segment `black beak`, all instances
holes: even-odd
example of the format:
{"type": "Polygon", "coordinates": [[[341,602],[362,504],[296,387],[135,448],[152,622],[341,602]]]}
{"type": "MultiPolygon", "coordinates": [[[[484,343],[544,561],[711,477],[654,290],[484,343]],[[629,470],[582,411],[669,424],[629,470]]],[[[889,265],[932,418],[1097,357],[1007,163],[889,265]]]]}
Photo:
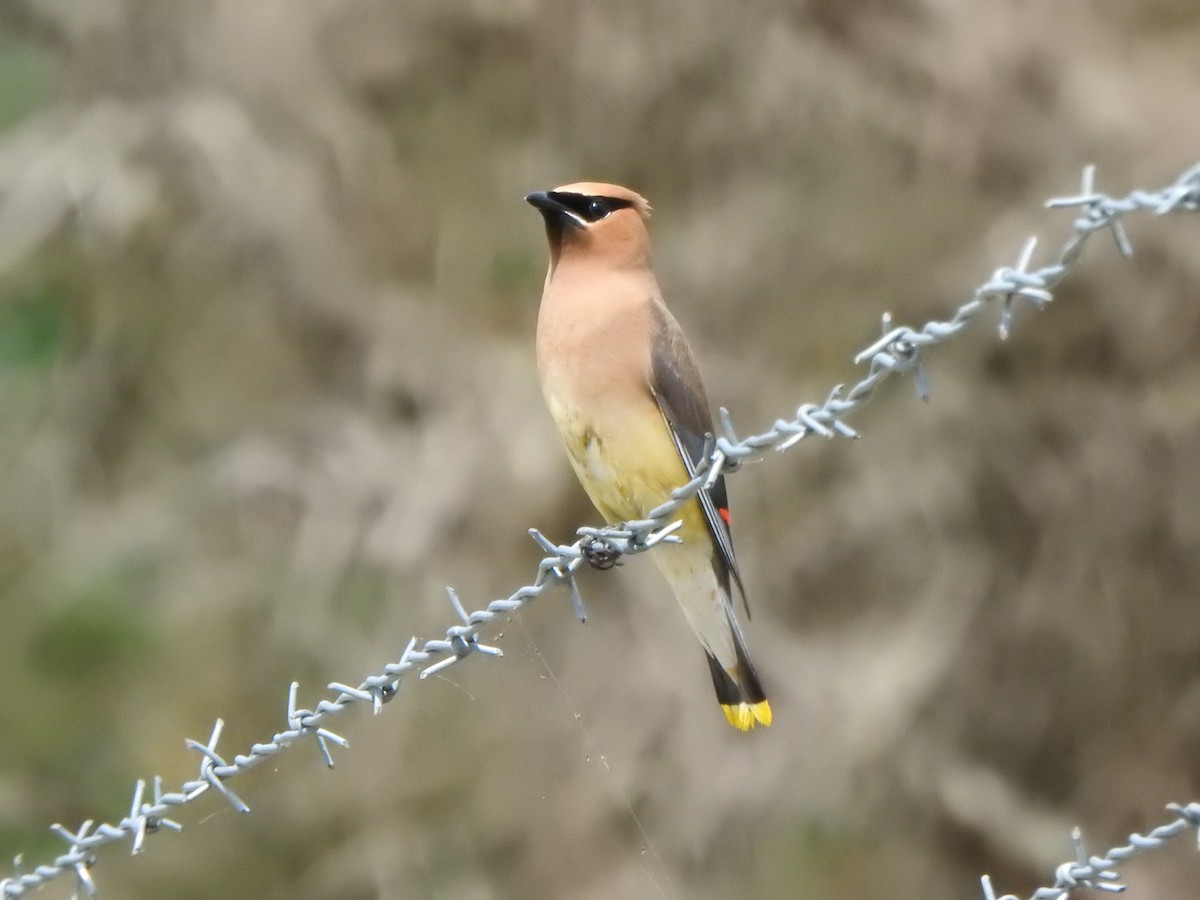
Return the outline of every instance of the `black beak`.
{"type": "Polygon", "coordinates": [[[564,227],[582,227],[580,222],[568,206],[555,197],[554,192],[538,191],[526,195],[525,201],[540,211],[545,219],[547,226],[560,230],[564,227]]]}

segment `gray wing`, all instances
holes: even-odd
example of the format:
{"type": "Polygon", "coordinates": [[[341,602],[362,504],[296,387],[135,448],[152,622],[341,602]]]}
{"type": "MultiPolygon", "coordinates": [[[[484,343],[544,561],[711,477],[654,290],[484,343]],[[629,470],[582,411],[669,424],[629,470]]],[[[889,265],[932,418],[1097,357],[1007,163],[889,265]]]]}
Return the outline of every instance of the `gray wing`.
{"type": "MultiPolygon", "coordinates": [[[[651,356],[651,389],[689,475],[693,476],[711,448],[711,436],[714,431],[712,418],[699,372],[679,325],[661,303],[653,303],[655,332],[651,356]]],[[[715,550],[714,567],[723,588],[729,593],[731,580],[736,585],[748,616],[749,608],[734,552],[729,524],[729,507],[724,475],[718,477],[710,489],[700,491],[698,497],[715,550]]]]}

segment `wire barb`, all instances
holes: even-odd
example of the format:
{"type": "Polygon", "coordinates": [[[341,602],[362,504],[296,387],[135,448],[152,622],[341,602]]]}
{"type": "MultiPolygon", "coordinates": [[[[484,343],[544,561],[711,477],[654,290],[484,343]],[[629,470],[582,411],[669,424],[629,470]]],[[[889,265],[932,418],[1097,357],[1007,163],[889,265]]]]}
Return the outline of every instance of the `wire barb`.
{"type": "Polygon", "coordinates": [[[292,681],[289,688],[286,719],[289,727],[297,732],[313,734],[327,767],[333,769],[334,763],[327,743],[332,741],[344,749],[349,747],[349,740],[322,727],[316,727],[311,723],[317,718],[317,713],[311,710],[297,708],[299,682],[292,681]]]}
{"type": "Polygon", "coordinates": [[[729,474],[740,469],[743,458],[752,454],[753,450],[742,443],[737,437],[729,411],[724,407],[719,407],[718,414],[724,434],[715,438],[715,451],[720,453],[724,461],[723,470],[729,474]]]}
{"type": "MultiPolygon", "coordinates": [[[[551,555],[542,561],[547,565],[547,570],[551,572],[566,584],[573,609],[578,620],[582,623],[587,623],[587,616],[574,574],[574,566],[572,562],[564,566],[559,564],[559,558],[573,555],[570,548],[555,544],[547,538],[537,528],[531,528],[528,533],[544,552],[551,555]]],[[[585,558],[587,558],[587,549],[581,546],[585,558]]],[[[595,564],[588,558],[589,563],[595,564]]],[[[614,558],[613,565],[617,564],[614,558]]]]}
{"type": "MultiPolygon", "coordinates": [[[[890,315],[882,319],[882,336],[853,359],[867,366],[867,375],[848,388],[838,384],[820,404],[799,405],[792,420],[778,420],[768,431],[739,440],[726,409],[718,411],[722,433],[712,441],[707,458],[691,480],[641,520],[603,528],[581,528],[575,544],[558,546],[533,529],[529,533],[546,555],[539,563],[535,580],[469,614],[452,589],[446,589],[457,623],[448,627],[442,639],[410,640],[399,658],[355,687],[333,682],[327,686],[336,696],[307,711],[296,707],[297,684],[289,689],[287,729],[228,762],[215,750],[224,725],[218,718],[207,743],[186,739],[185,746],[201,754],[199,778],[183,784],[178,792],[162,792],[162,778],[154,777],[153,804],[144,804],[145,783],[138,781],[129,814],[115,825],[86,823],[74,834],[56,824],[54,833],[69,843],[69,851],[27,873],[19,855],[13,861],[14,874],[0,880],[0,900],[19,897],[67,873],[75,873],[78,893],[96,893],[90,870],[95,849],[106,844],[131,839],[134,854],[142,851],[146,835],[183,827],[165,815],[173,808],[195,801],[211,789],[221,794],[237,811],[250,810],[225,782],[307,737],[314,737],[328,765],[332,765],[328,741],[347,747],[346,741],[321,723],[357,702],[369,703],[375,714],[396,695],[403,677],[419,667],[421,680],[475,653],[500,657],[501,649],[477,643],[478,633],[498,616],[507,616],[531,603],[549,589],[565,582],[578,617],[586,620],[574,577],[576,568],[603,553],[613,566],[622,555],[644,552],[663,542],[679,542],[677,511],[722,474],[734,472],[747,460],[761,458],[772,448],[788,450],[809,434],[857,438],[859,433],[842,420],[872,399],[878,387],[892,375],[912,371],[918,395],[928,397],[925,353],[958,334],[996,300],[1000,303],[1000,337],[1007,338],[1018,298],[1040,310],[1052,301],[1052,291],[1075,266],[1086,242],[1096,231],[1110,230],[1122,255],[1133,252],[1122,219],[1137,211],[1159,214],[1200,211],[1200,167],[1197,163],[1161,190],[1114,198],[1095,190],[1095,167],[1084,168],[1079,195],[1049,200],[1050,207],[1074,207],[1081,210],[1056,258],[1040,268],[1030,269],[1037,241],[1027,240],[1014,267],[1001,267],[944,321],[929,321],[918,330],[893,326],[890,315]]],[[[1058,869],[1055,886],[1037,890],[1031,900],[1061,900],[1082,887],[1117,892],[1116,867],[1126,858],[1158,847],[1186,831],[1195,833],[1200,850],[1200,802],[1167,807],[1176,818],[1144,835],[1131,834],[1128,845],[1111,849],[1105,857],[1086,857],[1081,838],[1076,840],[1076,858],[1058,869]]],[[[980,879],[986,900],[1018,900],[1012,895],[996,896],[987,875],[980,879]]]]}
{"type": "MultiPolygon", "coordinates": [[[[1039,888],[1031,894],[1029,900],[1065,900],[1076,891],[1090,889],[1111,893],[1123,893],[1127,886],[1119,883],[1118,865],[1130,858],[1148,851],[1161,849],[1166,843],[1187,831],[1200,829],[1200,803],[1193,802],[1185,805],[1170,803],[1165,808],[1176,816],[1172,821],[1154,828],[1147,834],[1130,834],[1126,845],[1112,848],[1103,856],[1089,856],[1084,845],[1081,830],[1077,827],[1072,830],[1071,840],[1075,854],[1074,859],[1057,866],[1053,885],[1039,888]]],[[[994,893],[988,875],[981,878],[985,900],[1020,900],[1015,895],[1007,894],[998,897],[994,893]]]]}
{"type": "Polygon", "coordinates": [[[149,825],[148,818],[143,809],[143,801],[146,785],[144,779],[140,779],[136,782],[128,819],[134,826],[134,831],[131,848],[131,855],[137,855],[144,851],[144,841],[149,825]]]}
{"type": "Polygon", "coordinates": [[[215,724],[208,743],[204,744],[189,738],[185,740],[185,745],[202,755],[199,774],[201,779],[197,782],[190,782],[184,785],[185,793],[198,795],[206,784],[216,789],[238,812],[249,813],[250,809],[232,790],[225,785],[221,777],[216,771],[218,767],[225,769],[229,768],[228,764],[215,750],[224,726],[224,721],[218,717],[215,724]]]}
{"type": "Polygon", "coordinates": [[[56,823],[50,826],[50,831],[68,843],[71,849],[68,854],[73,860],[70,865],[76,876],[76,888],[72,899],[79,896],[80,892],[89,897],[96,896],[97,889],[89,870],[95,861],[94,856],[85,850],[88,834],[95,821],[90,819],[85,821],[74,834],[69,831],[60,824],[56,823]]]}
{"type": "MultiPolygon", "coordinates": [[[[1047,208],[1081,207],[1083,214],[1076,222],[1076,229],[1086,233],[1107,228],[1111,231],[1117,250],[1126,258],[1132,258],[1133,247],[1117,215],[1129,210],[1114,206],[1112,200],[1094,189],[1096,166],[1088,165],[1083,168],[1080,194],[1046,201],[1047,208]]],[[[1158,213],[1167,201],[1165,196],[1154,210],[1158,213]]],[[[1135,202],[1136,192],[1128,202],[1135,202]]],[[[1170,192],[1170,187],[1161,193],[1170,192]]]]}
{"type": "MultiPolygon", "coordinates": [[[[423,680],[455,664],[474,652],[478,652],[497,657],[503,656],[503,651],[499,648],[481,644],[476,640],[475,633],[478,624],[474,621],[477,614],[468,614],[455,592],[450,586],[446,590],[450,604],[462,622],[462,626],[451,626],[447,631],[448,641],[428,641],[425,645],[425,652],[440,652],[451,651],[453,655],[446,657],[424,669],[418,677],[423,680]]],[[[479,622],[490,620],[491,615],[485,615],[479,622]]]]}

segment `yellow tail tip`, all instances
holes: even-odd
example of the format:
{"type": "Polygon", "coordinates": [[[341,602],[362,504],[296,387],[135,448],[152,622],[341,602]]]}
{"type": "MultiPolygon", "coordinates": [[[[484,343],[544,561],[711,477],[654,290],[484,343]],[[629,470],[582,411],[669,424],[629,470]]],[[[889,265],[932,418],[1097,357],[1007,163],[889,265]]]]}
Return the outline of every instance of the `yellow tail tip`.
{"type": "Polygon", "coordinates": [[[768,701],[764,700],[753,704],[743,702],[738,704],[722,705],[722,710],[728,722],[737,729],[744,732],[753,729],[758,723],[768,728],[772,722],[772,713],[768,701]]]}

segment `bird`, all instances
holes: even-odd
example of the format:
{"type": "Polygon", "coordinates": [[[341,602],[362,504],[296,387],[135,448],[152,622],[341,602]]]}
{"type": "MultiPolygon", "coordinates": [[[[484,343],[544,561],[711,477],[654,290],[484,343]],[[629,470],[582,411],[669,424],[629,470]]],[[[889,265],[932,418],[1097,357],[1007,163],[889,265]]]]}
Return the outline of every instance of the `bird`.
{"type": "MultiPolygon", "coordinates": [[[[580,182],[528,194],[524,199],[542,214],[549,247],[549,264],[538,314],[536,341],[537,366],[543,395],[580,483],[600,514],[611,524],[639,519],[693,476],[706,457],[715,428],[695,358],[676,319],[666,306],[651,265],[647,222],[652,208],[638,192],[615,184],[580,182]]],[[[718,701],[728,722],[741,731],[772,724],[771,707],[750,658],[733,599],[735,588],[750,614],[732,543],[726,486],[722,475],[679,510],[681,542],[661,544],[653,555],[704,650],[718,701]]]]}

